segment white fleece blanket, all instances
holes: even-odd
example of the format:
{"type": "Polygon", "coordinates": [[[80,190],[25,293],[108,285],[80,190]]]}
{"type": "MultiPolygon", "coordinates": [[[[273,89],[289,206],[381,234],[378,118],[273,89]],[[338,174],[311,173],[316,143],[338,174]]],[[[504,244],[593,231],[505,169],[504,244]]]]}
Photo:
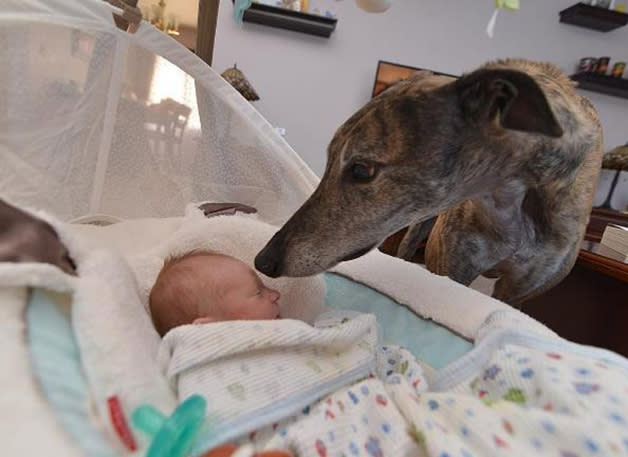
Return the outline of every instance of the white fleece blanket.
{"type": "MultiPolygon", "coordinates": [[[[121,454],[128,450],[122,445],[109,412],[108,399],[113,396],[118,397],[125,420],[139,403],[149,402],[167,413],[176,406],[176,400],[166,381],[161,375],[156,360],[159,338],[142,306],[133,272],[118,254],[90,249],[62,223],[46,213],[33,212],[39,217],[47,221],[54,227],[63,243],[67,246],[77,266],[78,276],[71,276],[48,264],[32,263],[14,264],[0,262],[0,290],[19,287],[34,287],[72,295],[72,323],[80,350],[81,361],[92,397],[88,400],[97,410],[96,427],[106,429],[112,443],[117,443],[121,454]]],[[[16,455],[37,455],[63,449],[62,445],[46,447],[43,443],[31,438],[39,426],[45,428],[41,435],[58,434],[61,440],[68,440],[57,424],[53,430],[45,422],[51,411],[39,393],[25,392],[23,388],[13,389],[3,382],[0,397],[8,395],[20,403],[40,405],[40,411],[35,415],[33,410],[27,422],[19,421],[19,414],[2,414],[0,424],[9,435],[23,438],[24,423],[29,423],[30,438],[23,440],[16,455]],[[33,452],[24,452],[28,447],[33,452]]],[[[21,370],[13,379],[16,385],[25,386],[33,383],[32,373],[21,370]]],[[[25,340],[15,340],[6,348],[19,347],[25,348],[25,340]]],[[[25,307],[26,299],[20,305],[25,307]]]]}
{"type": "Polygon", "coordinates": [[[283,418],[298,411],[317,399],[339,388],[350,384],[374,371],[376,351],[378,340],[375,316],[367,314],[333,322],[324,316],[312,326],[297,320],[238,321],[182,326],[171,330],[165,337],[160,348],[159,363],[182,400],[193,394],[200,394],[208,401],[210,414],[208,418],[213,441],[217,444],[283,418]]]}
{"type": "Polygon", "coordinates": [[[26,344],[26,332],[24,315],[29,291],[23,287],[0,287],[0,363],[2,367],[0,374],[0,425],[2,431],[2,454],[9,456],[25,456],[48,455],[71,457],[78,457],[82,455],[80,451],[64,432],[52,411],[48,407],[32,374],[28,348],[26,344]]]}
{"type": "MultiPolygon", "coordinates": [[[[95,425],[100,428],[104,426],[112,443],[117,443],[121,454],[129,450],[123,446],[109,407],[109,399],[116,397],[121,407],[121,413],[128,425],[131,412],[142,403],[148,403],[169,414],[176,405],[176,399],[159,369],[156,358],[160,339],[142,305],[132,270],[120,256],[108,251],[85,252],[76,243],[69,243],[73,257],[76,261],[79,277],[68,276],[50,265],[38,264],[24,264],[11,267],[6,264],[0,264],[0,288],[11,286],[28,286],[72,294],[71,314],[73,327],[79,348],[81,361],[91,394],[90,402],[94,405],[98,414],[95,425]]],[[[17,377],[19,383],[25,382],[24,377],[17,377]]],[[[10,392],[6,385],[1,391],[10,392]]],[[[141,437],[136,437],[135,441],[141,441],[141,437]]]]}
{"type": "MultiPolygon", "coordinates": [[[[54,227],[77,265],[78,277],[67,275],[51,265],[34,263],[0,263],[0,292],[7,298],[15,288],[32,287],[70,294],[72,298],[72,322],[93,403],[98,413],[98,426],[107,430],[112,443],[117,443],[121,454],[129,451],[122,444],[109,403],[109,398],[116,397],[121,407],[120,413],[129,426],[131,412],[140,404],[148,403],[169,415],[176,405],[176,399],[156,361],[160,339],[153,327],[145,307],[150,289],[166,257],[201,248],[220,250],[252,263],[255,254],[272,235],[275,228],[249,217],[244,223],[231,222],[226,215],[208,220],[198,210],[190,209],[186,217],[175,220],[170,219],[155,223],[158,237],[150,243],[151,235],[142,240],[141,234],[148,226],[137,221],[129,221],[130,233],[125,237],[124,224],[102,227],[75,226],[62,223],[46,213],[34,213],[54,227]],[[149,252],[137,254],[138,247],[150,247],[149,252]],[[126,250],[127,259],[115,251],[120,247],[126,250]]],[[[51,429],[51,412],[36,388],[29,388],[34,380],[27,366],[19,365],[12,378],[4,378],[0,392],[0,404],[31,404],[40,409],[39,415],[31,413],[26,421],[16,421],[20,414],[3,415],[0,423],[14,440],[14,450],[32,448],[29,456],[45,450],[34,441],[25,440],[23,423],[32,423],[33,431],[42,426],[41,436],[59,436],[59,449],[67,439],[56,423],[51,429]]],[[[318,277],[299,280],[286,279],[274,281],[273,286],[281,291],[284,302],[301,305],[282,309],[283,314],[311,319],[323,309],[325,289],[323,280],[318,277]]],[[[15,366],[13,355],[25,353],[26,342],[22,334],[8,331],[2,334],[9,338],[4,346],[9,352],[0,351],[0,360],[7,367],[15,366]]],[[[24,295],[17,308],[5,308],[13,313],[10,326],[24,326],[22,311],[26,303],[24,295]]],[[[146,444],[146,440],[135,433],[134,440],[139,444],[146,444]]]]}

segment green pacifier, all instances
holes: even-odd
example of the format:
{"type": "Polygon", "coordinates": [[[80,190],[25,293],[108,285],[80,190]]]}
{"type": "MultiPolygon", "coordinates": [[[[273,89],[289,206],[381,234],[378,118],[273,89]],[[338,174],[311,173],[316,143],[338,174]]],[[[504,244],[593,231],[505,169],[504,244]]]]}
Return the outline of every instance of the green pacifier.
{"type": "Polygon", "coordinates": [[[132,415],[132,423],[147,435],[153,439],[145,457],[184,457],[188,455],[205,418],[206,406],[206,400],[198,395],[192,395],[179,405],[170,417],[165,416],[151,405],[143,405],[136,408],[132,415]]]}

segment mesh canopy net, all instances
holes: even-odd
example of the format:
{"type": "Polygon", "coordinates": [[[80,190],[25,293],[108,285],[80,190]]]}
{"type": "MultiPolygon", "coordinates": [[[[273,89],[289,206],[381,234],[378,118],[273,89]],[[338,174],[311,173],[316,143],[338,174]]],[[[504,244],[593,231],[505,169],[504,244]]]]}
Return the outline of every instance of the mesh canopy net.
{"type": "Polygon", "coordinates": [[[134,34],[116,28],[110,5],[99,0],[67,1],[3,0],[0,12],[0,120],[0,195],[15,203],[48,210],[64,220],[100,213],[125,218],[179,216],[187,203],[194,201],[240,202],[256,207],[264,221],[282,223],[304,200],[315,187],[317,178],[272,127],[246,100],[200,59],[166,35],[144,22],[134,34]]]}

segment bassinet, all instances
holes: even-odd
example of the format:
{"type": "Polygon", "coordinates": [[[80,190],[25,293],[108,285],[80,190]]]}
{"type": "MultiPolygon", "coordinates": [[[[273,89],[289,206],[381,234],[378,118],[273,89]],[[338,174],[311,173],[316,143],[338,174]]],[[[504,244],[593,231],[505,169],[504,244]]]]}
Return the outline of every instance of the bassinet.
{"type": "MultiPolygon", "coordinates": [[[[109,223],[130,220],[151,233],[130,239],[116,238],[117,245],[139,250],[169,231],[171,222],[182,216],[184,205],[192,201],[238,202],[257,207],[261,220],[278,225],[285,221],[315,188],[318,179],[260,114],[204,62],[164,34],[143,22],[133,35],[115,27],[110,5],[98,0],[2,0],[0,12],[0,83],[0,196],[22,206],[43,209],[70,223],[85,222],[92,218],[109,223]]],[[[0,387],[0,403],[3,455],[120,455],[130,451],[102,425],[113,419],[94,416],[71,323],[59,304],[69,299],[42,287],[31,289],[0,284],[0,337],[2,341],[0,387]]],[[[506,305],[443,278],[433,276],[420,267],[377,253],[337,267],[339,275],[327,274],[328,303],[357,308],[367,303],[378,316],[389,336],[415,348],[415,353],[437,370],[469,350],[478,327],[495,311],[510,309],[506,305]],[[396,331],[410,320],[412,333],[396,331]]],[[[92,243],[102,242],[95,227],[92,243]]]]}

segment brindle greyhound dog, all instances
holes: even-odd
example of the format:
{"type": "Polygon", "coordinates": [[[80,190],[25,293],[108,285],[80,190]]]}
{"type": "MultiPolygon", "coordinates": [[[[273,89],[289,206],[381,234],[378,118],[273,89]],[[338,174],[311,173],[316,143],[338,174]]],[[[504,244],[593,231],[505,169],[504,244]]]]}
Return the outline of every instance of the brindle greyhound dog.
{"type": "Polygon", "coordinates": [[[421,232],[419,224],[438,216],[426,247],[426,265],[429,270],[467,285],[482,274],[498,277],[493,296],[515,306],[559,283],[573,267],[588,220],[602,158],[602,134],[598,115],[590,102],[576,93],[573,83],[561,70],[551,64],[512,59],[490,63],[456,80],[423,72],[393,86],[369,102],[340,127],[329,145],[327,167],[318,188],[255,258],[256,269],[269,276],[304,276],[319,273],[343,261],[353,259],[373,249],[391,234],[411,224],[416,224],[409,236],[421,232]]]}

